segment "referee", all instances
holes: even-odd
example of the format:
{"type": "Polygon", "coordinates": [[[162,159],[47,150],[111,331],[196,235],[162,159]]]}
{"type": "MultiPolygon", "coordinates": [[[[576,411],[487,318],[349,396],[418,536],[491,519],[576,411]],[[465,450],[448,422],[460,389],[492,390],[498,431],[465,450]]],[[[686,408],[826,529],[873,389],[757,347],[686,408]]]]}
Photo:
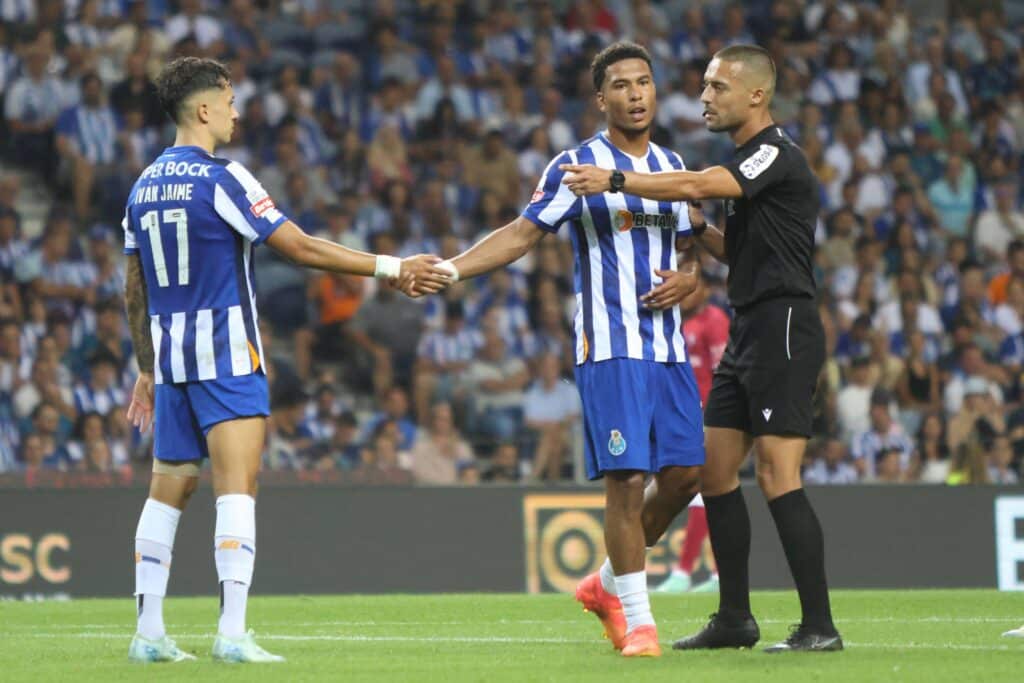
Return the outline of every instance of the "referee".
{"type": "Polygon", "coordinates": [[[692,226],[702,245],[717,259],[729,265],[728,294],[735,313],[727,348],[716,372],[705,411],[707,461],[701,478],[712,545],[720,575],[720,608],[703,630],[674,644],[676,650],[754,646],[761,634],[750,609],[748,568],[751,532],[749,517],[739,483],[738,470],[753,445],[756,458],[758,483],[766,497],[798,590],[802,611],[801,623],[786,640],[768,648],[765,652],[842,650],[843,643],[832,621],[825,571],[823,534],[817,517],[803,489],[799,471],[811,432],[813,391],[825,356],[823,329],[817,312],[812,264],[815,224],[819,209],[819,186],[801,150],[773,123],[769,109],[776,82],[775,67],[768,53],[758,46],[736,45],[717,52],[707,67],[702,97],[705,123],[710,131],[727,132],[737,146],[733,162],[698,172],[672,171],[650,174],[617,171],[582,165],[565,166],[565,182],[576,195],[589,195],[620,187],[626,193],[661,201],[725,198],[726,231],[707,224],[692,226]]]}

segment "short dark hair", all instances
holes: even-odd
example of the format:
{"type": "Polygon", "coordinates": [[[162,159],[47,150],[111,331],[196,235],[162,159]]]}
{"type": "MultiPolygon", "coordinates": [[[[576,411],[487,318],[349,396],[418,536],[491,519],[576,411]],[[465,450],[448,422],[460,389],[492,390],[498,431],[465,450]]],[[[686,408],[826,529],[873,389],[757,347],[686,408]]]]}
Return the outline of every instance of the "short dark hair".
{"type": "Polygon", "coordinates": [[[156,79],[157,94],[162,108],[175,123],[179,123],[182,105],[194,93],[210,89],[221,89],[230,84],[230,73],[224,65],[218,61],[209,58],[181,57],[167,64],[156,79]]]}
{"type": "Polygon", "coordinates": [[[715,53],[713,57],[728,62],[741,62],[766,71],[770,81],[765,88],[770,97],[775,90],[777,75],[775,63],[768,51],[760,46],[745,44],[727,46],[715,53]]]}
{"type": "Polygon", "coordinates": [[[603,49],[595,56],[591,64],[591,70],[595,91],[600,91],[603,85],[607,68],[614,63],[628,59],[640,59],[646,62],[653,72],[652,59],[647,49],[640,45],[629,41],[621,41],[612,44],[603,49]]]}

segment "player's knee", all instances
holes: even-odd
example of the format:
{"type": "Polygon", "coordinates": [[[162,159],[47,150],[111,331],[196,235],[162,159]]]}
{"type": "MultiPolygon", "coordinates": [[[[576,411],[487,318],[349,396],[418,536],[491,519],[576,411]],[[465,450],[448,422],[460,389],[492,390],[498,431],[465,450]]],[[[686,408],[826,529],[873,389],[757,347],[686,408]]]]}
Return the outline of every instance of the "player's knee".
{"type": "Polygon", "coordinates": [[[645,485],[645,473],[638,471],[614,471],[606,473],[608,481],[608,488],[610,493],[616,493],[619,497],[626,498],[635,498],[639,496],[641,502],[645,485]]]}
{"type": "Polygon", "coordinates": [[[669,477],[663,477],[658,480],[658,494],[674,501],[687,502],[700,491],[701,485],[700,469],[696,467],[676,468],[669,477]]]}
{"type": "Polygon", "coordinates": [[[183,506],[188,503],[198,487],[199,481],[199,477],[189,477],[182,491],[182,500],[183,506]]]}

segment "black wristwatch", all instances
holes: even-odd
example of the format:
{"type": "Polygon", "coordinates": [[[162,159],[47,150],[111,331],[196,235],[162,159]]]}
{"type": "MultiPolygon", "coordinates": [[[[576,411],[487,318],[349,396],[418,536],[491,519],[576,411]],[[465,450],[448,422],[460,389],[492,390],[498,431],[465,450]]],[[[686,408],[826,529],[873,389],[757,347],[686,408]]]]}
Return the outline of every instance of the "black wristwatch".
{"type": "Polygon", "coordinates": [[[610,187],[609,192],[614,193],[618,193],[624,188],[625,182],[625,177],[623,172],[616,169],[611,172],[610,181],[610,187]]]}

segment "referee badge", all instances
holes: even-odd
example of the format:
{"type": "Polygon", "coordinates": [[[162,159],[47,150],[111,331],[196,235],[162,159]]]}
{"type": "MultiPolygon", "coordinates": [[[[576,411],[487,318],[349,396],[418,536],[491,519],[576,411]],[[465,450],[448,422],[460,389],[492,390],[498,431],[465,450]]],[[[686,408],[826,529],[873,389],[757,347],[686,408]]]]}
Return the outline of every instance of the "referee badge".
{"type": "Polygon", "coordinates": [[[626,441],[619,430],[611,430],[610,437],[608,444],[609,453],[613,456],[619,456],[623,454],[627,447],[626,441]]]}

